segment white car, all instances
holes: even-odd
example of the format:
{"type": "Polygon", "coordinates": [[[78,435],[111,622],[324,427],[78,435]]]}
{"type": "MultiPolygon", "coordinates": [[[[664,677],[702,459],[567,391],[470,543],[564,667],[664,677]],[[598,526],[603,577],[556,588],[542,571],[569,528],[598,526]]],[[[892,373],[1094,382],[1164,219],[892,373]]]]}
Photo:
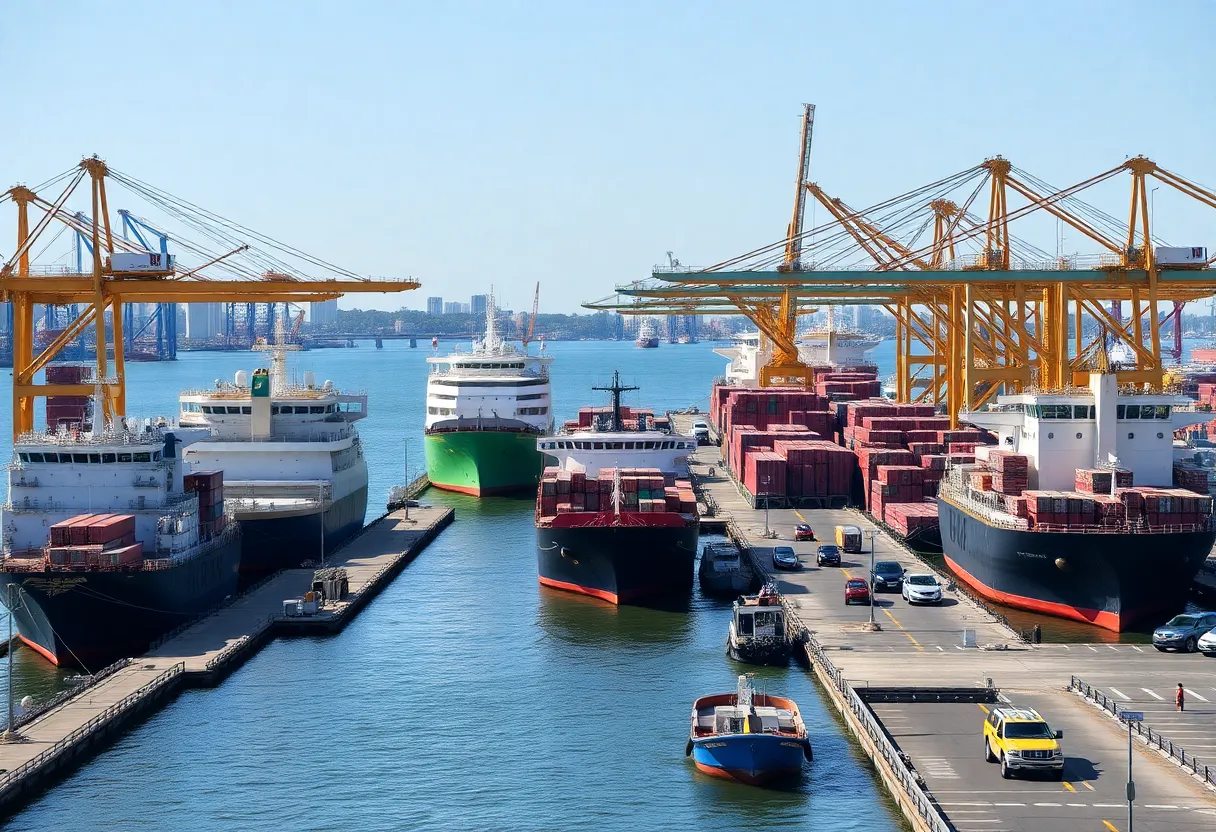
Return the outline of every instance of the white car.
{"type": "Polygon", "coordinates": [[[910,604],[923,603],[932,603],[941,604],[942,600],[941,586],[934,575],[928,574],[910,574],[905,577],[902,589],[902,595],[910,604]]]}
{"type": "Polygon", "coordinates": [[[692,426],[692,434],[699,444],[709,444],[710,440],[710,436],[709,427],[707,423],[701,420],[696,420],[692,426]]]}
{"type": "Polygon", "coordinates": [[[1200,637],[1197,643],[1197,649],[1206,656],[1216,656],[1216,628],[1200,637]]]}

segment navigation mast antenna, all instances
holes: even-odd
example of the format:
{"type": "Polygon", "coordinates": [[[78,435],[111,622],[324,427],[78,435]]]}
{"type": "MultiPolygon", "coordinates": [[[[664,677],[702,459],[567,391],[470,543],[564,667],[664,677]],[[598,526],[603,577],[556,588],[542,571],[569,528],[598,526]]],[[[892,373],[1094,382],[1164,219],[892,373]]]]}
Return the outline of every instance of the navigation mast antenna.
{"type": "Polygon", "coordinates": [[[798,174],[792,219],[788,227],[784,261],[778,271],[799,271],[803,268],[800,259],[802,248],[802,241],[809,170],[815,108],[814,104],[804,104],[798,174]]]}
{"type": "Polygon", "coordinates": [[[592,389],[598,391],[610,392],[612,394],[613,408],[613,430],[619,432],[623,430],[623,426],[620,414],[622,392],[635,391],[641,389],[636,386],[622,386],[619,377],[619,370],[614,370],[613,383],[611,387],[593,387],[592,389]]]}

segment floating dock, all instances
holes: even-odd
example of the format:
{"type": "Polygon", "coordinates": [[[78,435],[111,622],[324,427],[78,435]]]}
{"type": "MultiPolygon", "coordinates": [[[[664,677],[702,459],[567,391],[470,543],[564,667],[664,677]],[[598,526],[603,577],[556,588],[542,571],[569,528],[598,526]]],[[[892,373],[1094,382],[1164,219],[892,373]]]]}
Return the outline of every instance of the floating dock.
{"type": "Polygon", "coordinates": [[[293,569],[281,571],[215,612],[179,632],[156,647],[19,728],[20,741],[0,744],[0,817],[8,817],[37,794],[113,740],[115,736],[177,695],[183,688],[214,686],[275,636],[337,633],[453,520],[454,509],[439,507],[394,510],[372,523],[328,559],[325,566],[345,568],[350,588],[344,600],[326,603],[315,616],[284,616],[284,599],[300,597],[312,587],[314,569],[293,569]]]}
{"type": "MultiPolygon", "coordinates": [[[[873,612],[878,629],[869,628],[870,606],[844,606],[844,585],[848,577],[869,578],[871,533],[879,529],[854,509],[774,509],[767,512],[751,508],[727,474],[715,445],[700,447],[690,465],[699,501],[715,506],[730,535],[776,583],[796,628],[803,632],[813,673],[915,830],[1005,830],[1126,832],[1127,731],[1110,712],[1122,708],[1145,711],[1144,730],[1135,741],[1136,819],[1148,829],[1191,830],[1216,822],[1216,658],[1160,653],[1148,645],[1109,643],[1031,644],[1006,624],[998,613],[971,599],[943,572],[943,605],[912,608],[898,593],[879,593],[873,612]],[[1001,778],[996,766],[983,762],[982,723],[990,708],[1010,705],[1037,708],[1053,728],[1064,730],[1065,781],[1001,778]],[[834,527],[844,523],[863,528],[865,554],[844,555],[841,567],[816,568],[814,554],[820,542],[834,543],[834,527]],[[799,572],[775,572],[771,558],[775,545],[792,545],[804,564],[799,572]],[[821,541],[794,543],[794,525],[809,522],[821,541]],[[1185,714],[1173,712],[1173,692],[1180,681],[1190,693],[1185,714]]],[[[910,572],[933,572],[926,562],[881,531],[874,539],[875,560],[896,560],[910,572]]],[[[687,432],[692,417],[675,415],[675,428],[687,432]]],[[[1110,635],[1095,628],[1095,638],[1110,635]]]]}

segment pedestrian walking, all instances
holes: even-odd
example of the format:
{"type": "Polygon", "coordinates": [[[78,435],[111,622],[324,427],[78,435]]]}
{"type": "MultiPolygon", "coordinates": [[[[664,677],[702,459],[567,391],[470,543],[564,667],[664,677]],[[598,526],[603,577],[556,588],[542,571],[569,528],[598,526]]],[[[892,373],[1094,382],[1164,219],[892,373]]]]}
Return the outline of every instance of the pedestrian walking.
{"type": "Polygon", "coordinates": [[[1176,710],[1182,713],[1185,709],[1185,701],[1183,683],[1178,683],[1176,695],[1176,710]]]}

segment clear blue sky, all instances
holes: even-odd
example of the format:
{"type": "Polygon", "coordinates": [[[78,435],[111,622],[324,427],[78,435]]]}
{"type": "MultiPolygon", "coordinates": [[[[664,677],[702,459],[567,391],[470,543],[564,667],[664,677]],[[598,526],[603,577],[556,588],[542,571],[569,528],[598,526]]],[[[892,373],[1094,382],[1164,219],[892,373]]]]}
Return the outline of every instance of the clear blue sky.
{"type": "MultiPolygon", "coordinates": [[[[95,152],[123,171],[362,274],[415,276],[424,288],[408,295],[344,299],[343,306],[423,308],[428,294],[462,301],[493,283],[506,304],[523,309],[540,279],[544,311],[571,311],[621,282],[644,277],[670,248],[687,263],[705,265],[780,238],[790,213],[801,102],[818,105],[811,178],[858,208],[1001,154],[1053,184],[1071,184],[1140,152],[1199,182],[1216,183],[1215,3],[1205,0],[998,3],[871,0],[865,3],[585,2],[403,3],[355,2],[6,3],[0,18],[0,185],[39,182],[95,152]]],[[[1216,214],[1159,198],[1157,228],[1174,243],[1216,246],[1216,214]]],[[[1123,213],[1123,196],[1107,210],[1123,213]]]]}

